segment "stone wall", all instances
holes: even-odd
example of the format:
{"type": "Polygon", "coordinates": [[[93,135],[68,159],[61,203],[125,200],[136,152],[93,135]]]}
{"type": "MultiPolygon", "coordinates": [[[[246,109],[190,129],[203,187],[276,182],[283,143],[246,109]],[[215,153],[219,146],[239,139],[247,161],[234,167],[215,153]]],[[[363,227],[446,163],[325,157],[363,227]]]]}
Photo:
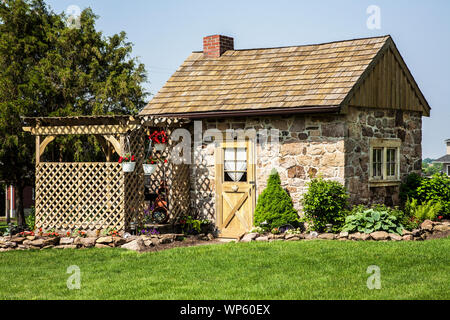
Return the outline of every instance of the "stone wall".
{"type": "Polygon", "coordinates": [[[352,203],[357,204],[382,203],[390,206],[399,204],[399,185],[395,186],[379,187],[369,187],[369,142],[370,138],[397,138],[401,140],[400,155],[400,178],[404,179],[408,174],[413,172],[420,173],[421,167],[422,118],[419,112],[392,110],[385,110],[362,108],[349,108],[347,119],[347,126],[348,130],[345,145],[346,154],[345,159],[345,178],[346,186],[350,193],[352,203]]]}
{"type": "MultiPolygon", "coordinates": [[[[258,140],[256,144],[256,186],[257,194],[261,193],[266,186],[268,177],[272,169],[276,168],[280,175],[283,187],[287,189],[293,199],[295,208],[301,210],[300,199],[306,188],[306,182],[320,174],[325,178],[345,183],[344,174],[345,157],[344,152],[344,138],[346,130],[345,115],[321,115],[311,116],[297,115],[285,117],[278,116],[234,118],[203,120],[202,125],[203,132],[208,129],[218,129],[222,131],[229,129],[254,129],[258,131],[264,129],[278,129],[280,133],[280,145],[272,145],[258,140]]],[[[192,165],[191,196],[192,208],[195,215],[213,220],[215,216],[215,195],[214,191],[215,177],[214,158],[215,146],[213,141],[201,145],[194,152],[197,162],[192,165]]]]}

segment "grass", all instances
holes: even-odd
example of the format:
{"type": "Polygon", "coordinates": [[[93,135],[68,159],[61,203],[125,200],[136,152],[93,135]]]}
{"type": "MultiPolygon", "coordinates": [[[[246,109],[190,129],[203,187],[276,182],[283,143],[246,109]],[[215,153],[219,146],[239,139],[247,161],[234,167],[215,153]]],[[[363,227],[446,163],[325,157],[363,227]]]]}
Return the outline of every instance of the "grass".
{"type": "Polygon", "coordinates": [[[159,252],[139,254],[121,249],[107,249],[20,251],[0,253],[0,299],[302,299],[450,299],[450,238],[421,242],[361,242],[315,241],[260,243],[234,243],[174,249],[159,252]],[[378,265],[381,270],[381,290],[369,290],[365,284],[369,275],[366,271],[369,265],[378,265]],[[67,290],[66,283],[69,276],[66,271],[72,264],[81,268],[81,290],[67,290]]]}

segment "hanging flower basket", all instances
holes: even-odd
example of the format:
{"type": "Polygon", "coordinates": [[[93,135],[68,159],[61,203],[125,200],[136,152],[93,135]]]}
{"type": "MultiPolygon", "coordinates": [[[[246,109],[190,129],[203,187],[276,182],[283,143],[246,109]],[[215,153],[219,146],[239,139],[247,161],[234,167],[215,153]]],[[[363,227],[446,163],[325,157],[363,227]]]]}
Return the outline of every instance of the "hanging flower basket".
{"type": "Polygon", "coordinates": [[[153,174],[158,166],[159,163],[166,163],[169,161],[164,157],[160,157],[148,156],[144,161],[143,167],[144,173],[145,175],[149,175],[153,174]]]}
{"type": "Polygon", "coordinates": [[[135,156],[130,154],[125,154],[124,156],[119,158],[119,162],[120,164],[121,162],[123,171],[127,173],[133,172],[135,169],[136,162],[135,161],[135,156]]]}
{"type": "Polygon", "coordinates": [[[157,164],[143,164],[144,175],[149,175],[153,174],[156,170],[157,166],[157,164]]]}
{"type": "Polygon", "coordinates": [[[161,131],[155,130],[149,137],[149,138],[153,143],[156,151],[160,151],[161,152],[165,150],[168,140],[166,132],[163,130],[159,130],[161,131]]]}

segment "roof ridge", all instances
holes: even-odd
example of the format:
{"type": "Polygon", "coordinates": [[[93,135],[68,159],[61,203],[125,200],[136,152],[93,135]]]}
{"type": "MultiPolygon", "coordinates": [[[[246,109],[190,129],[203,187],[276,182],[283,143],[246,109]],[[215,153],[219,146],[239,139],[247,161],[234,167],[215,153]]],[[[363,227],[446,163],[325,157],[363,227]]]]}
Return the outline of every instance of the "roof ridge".
{"type": "MultiPolygon", "coordinates": [[[[272,47],[265,47],[255,48],[241,49],[229,50],[232,51],[245,51],[260,50],[279,49],[297,47],[315,46],[331,44],[336,43],[340,43],[354,41],[371,39],[386,38],[392,38],[391,35],[387,34],[387,35],[372,37],[368,37],[358,38],[343,40],[338,40],[320,43],[311,44],[293,45],[286,46],[272,47]]],[[[204,51],[192,51],[192,53],[201,53],[204,51]]]]}

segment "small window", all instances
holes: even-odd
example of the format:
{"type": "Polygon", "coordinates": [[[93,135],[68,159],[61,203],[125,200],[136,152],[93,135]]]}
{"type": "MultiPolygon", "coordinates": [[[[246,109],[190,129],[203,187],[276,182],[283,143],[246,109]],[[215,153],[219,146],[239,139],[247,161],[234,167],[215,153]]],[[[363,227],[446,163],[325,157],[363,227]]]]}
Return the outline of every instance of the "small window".
{"type": "Polygon", "coordinates": [[[392,178],[397,176],[396,170],[397,166],[396,159],[397,149],[389,148],[387,150],[387,158],[386,162],[387,168],[387,177],[392,178]]]}
{"type": "Polygon", "coordinates": [[[247,148],[224,148],[224,181],[231,182],[247,182],[247,148]]]}
{"type": "Polygon", "coordinates": [[[373,182],[391,181],[398,181],[400,178],[399,170],[400,148],[401,142],[397,139],[372,139],[370,142],[370,147],[371,151],[370,156],[370,177],[373,182]]]}
{"type": "Polygon", "coordinates": [[[379,148],[374,148],[373,151],[373,177],[376,178],[382,178],[383,155],[383,149],[379,148]]]}
{"type": "Polygon", "coordinates": [[[450,177],[450,165],[448,166],[447,167],[447,175],[449,175],[450,177]]]}

